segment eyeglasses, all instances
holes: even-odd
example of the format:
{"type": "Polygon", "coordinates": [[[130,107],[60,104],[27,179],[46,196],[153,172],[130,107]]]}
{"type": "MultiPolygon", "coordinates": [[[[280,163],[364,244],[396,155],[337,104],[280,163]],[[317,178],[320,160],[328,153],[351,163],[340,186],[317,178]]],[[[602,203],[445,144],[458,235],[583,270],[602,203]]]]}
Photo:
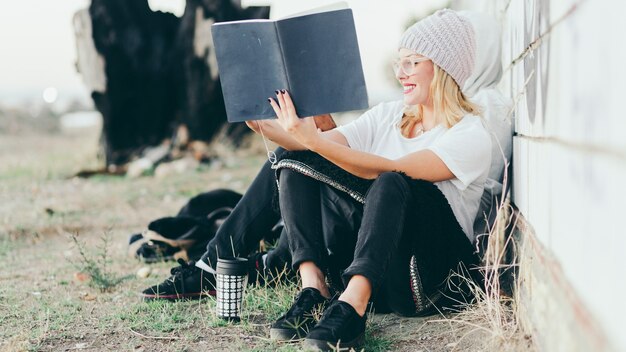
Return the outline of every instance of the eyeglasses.
{"type": "Polygon", "coordinates": [[[405,58],[397,59],[392,61],[393,72],[397,75],[399,68],[401,72],[408,76],[415,75],[417,66],[418,63],[430,60],[429,58],[425,57],[403,57],[405,58]]]}

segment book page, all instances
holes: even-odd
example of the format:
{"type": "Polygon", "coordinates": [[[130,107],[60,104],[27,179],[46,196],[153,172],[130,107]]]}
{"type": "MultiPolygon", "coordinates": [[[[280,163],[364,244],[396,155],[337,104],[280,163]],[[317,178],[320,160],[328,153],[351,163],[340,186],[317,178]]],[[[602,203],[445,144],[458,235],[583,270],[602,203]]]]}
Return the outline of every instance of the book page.
{"type": "Polygon", "coordinates": [[[243,23],[265,22],[273,22],[276,20],[266,19],[246,19],[244,20],[230,21],[222,22],[218,22],[213,25],[215,26],[228,25],[232,24],[243,23]]]}
{"type": "Polygon", "coordinates": [[[323,6],[318,7],[308,10],[300,12],[284,17],[280,18],[279,20],[308,15],[318,13],[327,12],[345,9],[348,9],[348,5],[346,1],[341,1],[335,3],[323,6]]]}

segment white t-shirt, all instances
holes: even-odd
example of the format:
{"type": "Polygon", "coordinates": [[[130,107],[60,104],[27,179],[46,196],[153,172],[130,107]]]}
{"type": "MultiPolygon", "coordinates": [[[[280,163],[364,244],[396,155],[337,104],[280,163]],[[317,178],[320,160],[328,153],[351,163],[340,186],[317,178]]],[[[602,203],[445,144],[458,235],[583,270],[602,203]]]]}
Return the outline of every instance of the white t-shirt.
{"type": "Polygon", "coordinates": [[[430,150],[440,158],[455,176],[454,179],[434,183],[447,199],[456,218],[469,240],[474,242],[473,225],[478,209],[491,162],[491,139],[480,118],[469,114],[465,116],[455,125],[449,129],[441,124],[415,138],[407,138],[402,135],[398,125],[403,115],[404,106],[402,100],[377,105],[352,122],[337,128],[346,138],[351,148],[367,152],[390,159],[397,159],[411,153],[426,149],[430,150]]]}

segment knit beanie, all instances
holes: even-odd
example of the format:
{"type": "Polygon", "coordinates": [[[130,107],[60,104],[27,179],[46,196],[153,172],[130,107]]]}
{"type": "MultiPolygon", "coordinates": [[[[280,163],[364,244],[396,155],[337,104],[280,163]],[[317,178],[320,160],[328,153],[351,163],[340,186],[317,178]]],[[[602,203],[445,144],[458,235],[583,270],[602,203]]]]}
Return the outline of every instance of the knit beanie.
{"type": "Polygon", "coordinates": [[[474,30],[469,20],[459,15],[454,10],[443,9],[417,22],[405,31],[400,42],[400,47],[412,50],[421,55],[427,57],[450,75],[461,88],[465,82],[470,76],[474,66],[476,46],[474,30]]]}

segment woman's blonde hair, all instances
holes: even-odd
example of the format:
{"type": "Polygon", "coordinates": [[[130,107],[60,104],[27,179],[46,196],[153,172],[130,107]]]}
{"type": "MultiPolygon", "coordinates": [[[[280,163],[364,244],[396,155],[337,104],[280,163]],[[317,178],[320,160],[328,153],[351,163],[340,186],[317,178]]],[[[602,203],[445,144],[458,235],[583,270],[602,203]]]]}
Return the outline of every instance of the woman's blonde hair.
{"type": "MultiPolygon", "coordinates": [[[[469,101],[462,92],[457,84],[448,73],[433,63],[434,71],[434,75],[429,90],[429,98],[432,99],[434,114],[438,123],[443,123],[448,128],[450,128],[460,121],[465,114],[481,115],[479,106],[469,101]]],[[[422,121],[423,110],[422,105],[405,106],[404,113],[399,125],[402,135],[408,138],[412,130],[416,124],[422,121]]]]}

